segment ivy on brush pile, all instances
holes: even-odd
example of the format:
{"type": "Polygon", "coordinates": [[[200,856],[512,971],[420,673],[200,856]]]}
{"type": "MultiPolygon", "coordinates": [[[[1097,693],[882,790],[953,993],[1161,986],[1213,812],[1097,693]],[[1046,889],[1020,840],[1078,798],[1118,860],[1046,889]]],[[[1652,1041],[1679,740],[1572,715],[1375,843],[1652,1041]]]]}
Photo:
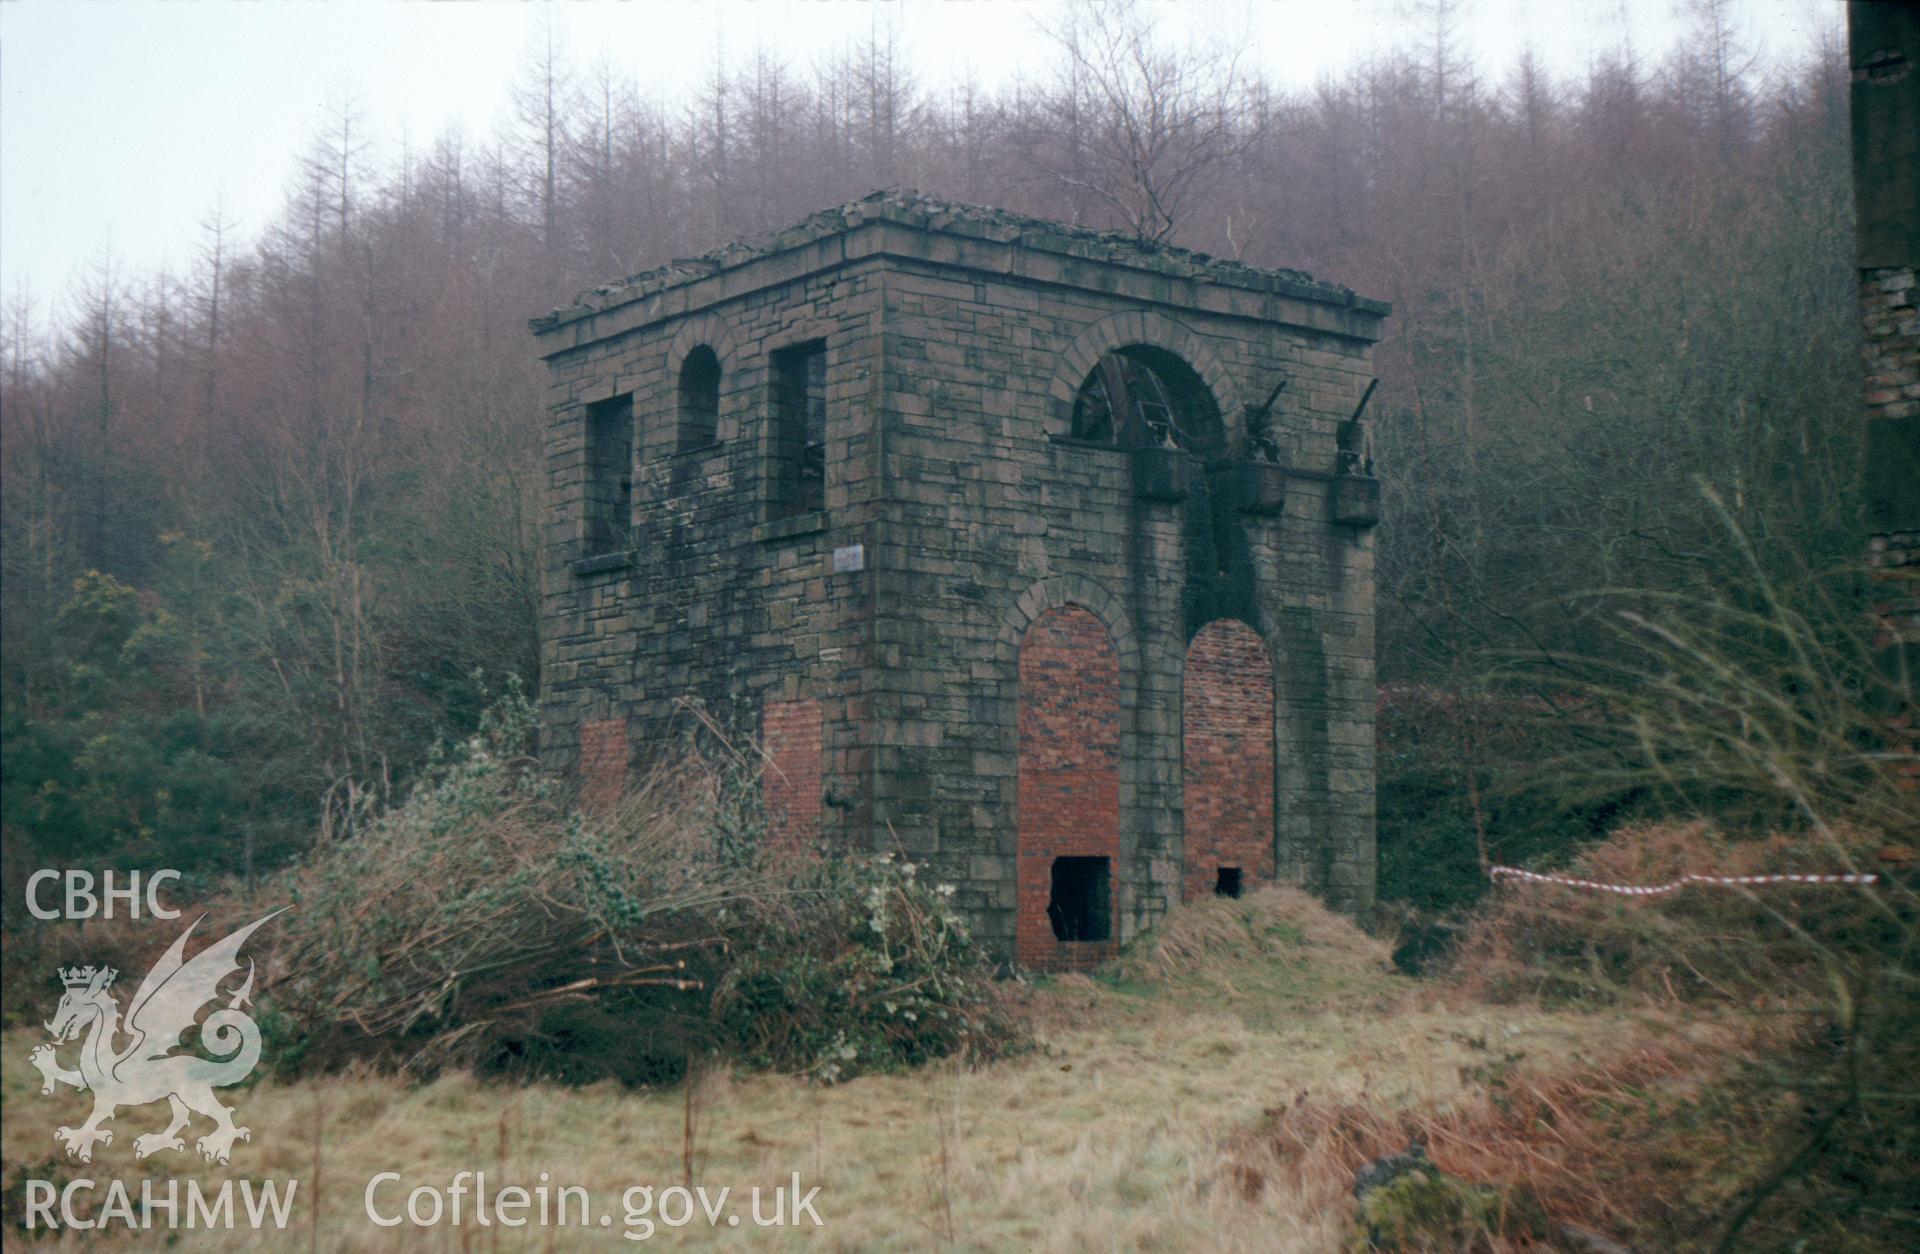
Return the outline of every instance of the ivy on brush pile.
{"type": "Polygon", "coordinates": [[[722,980],[713,1003],[714,1022],[731,1052],[749,1065],[807,1074],[828,1083],[865,1071],[895,1069],[966,1051],[977,1061],[1004,1054],[1021,1036],[992,995],[983,960],[952,904],[953,886],[923,883],[914,864],[883,854],[876,857],[817,861],[794,881],[794,891],[808,908],[779,915],[762,928],[753,947],[740,953],[722,980]]]}

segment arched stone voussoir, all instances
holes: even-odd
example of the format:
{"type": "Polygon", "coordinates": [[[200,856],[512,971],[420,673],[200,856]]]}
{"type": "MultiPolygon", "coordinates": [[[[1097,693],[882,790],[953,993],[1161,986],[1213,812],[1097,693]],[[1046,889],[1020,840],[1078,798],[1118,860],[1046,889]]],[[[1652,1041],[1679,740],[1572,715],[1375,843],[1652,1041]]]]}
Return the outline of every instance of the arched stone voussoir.
{"type": "Polygon", "coordinates": [[[1018,596],[1003,616],[995,647],[996,660],[1009,667],[1016,666],[1020,643],[1030,626],[1048,611],[1070,604],[1077,604],[1093,613],[1106,629],[1125,670],[1130,673],[1136,671],[1140,662],[1140,652],[1134,627],[1121,601],[1099,583],[1078,576],[1058,575],[1036,581],[1018,596]]]}
{"type": "Polygon", "coordinates": [[[1068,414],[1083,382],[1104,354],[1135,344],[1163,349],[1186,362],[1209,390],[1224,422],[1231,424],[1245,402],[1227,369],[1207,342],[1180,321],[1149,309],[1112,313],[1086,326],[1061,356],[1047,387],[1058,415],[1063,404],[1068,414]]]}
{"type": "Polygon", "coordinates": [[[711,348],[721,365],[723,388],[737,366],[738,349],[730,325],[717,313],[709,311],[689,318],[682,322],[668,348],[667,365],[675,378],[688,354],[701,345],[711,348]]]}

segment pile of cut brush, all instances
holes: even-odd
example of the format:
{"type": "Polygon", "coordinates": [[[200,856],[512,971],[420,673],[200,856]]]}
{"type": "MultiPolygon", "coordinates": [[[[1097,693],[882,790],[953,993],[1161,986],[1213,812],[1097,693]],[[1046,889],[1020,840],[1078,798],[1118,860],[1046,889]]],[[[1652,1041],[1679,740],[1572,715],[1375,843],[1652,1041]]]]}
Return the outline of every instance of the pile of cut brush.
{"type": "Polygon", "coordinates": [[[404,802],[351,838],[320,849],[284,885],[294,900],[269,965],[274,974],[263,1020],[283,1069],[325,1069],[352,1062],[394,1067],[423,1076],[454,1066],[566,1081],[672,1082],[706,1054],[831,1080],[963,1051],[986,1058],[1018,1043],[1019,1033],[990,993],[991,973],[940,886],[921,882],[912,866],[890,858],[824,857],[765,840],[757,753],[724,748],[688,754],[647,774],[613,807],[593,813],[572,806],[570,791],[514,750],[531,724],[531,711],[511,709],[444,757],[404,802]]]}
{"type": "Polygon", "coordinates": [[[321,1068],[351,1059],[395,1063],[418,1072],[501,1062],[534,1037],[550,1012],[642,996],[670,1009],[704,984],[726,947],[728,915],[782,908],[775,875],[758,860],[750,832],[741,831],[725,777],[689,760],[650,775],[616,807],[599,815],[575,810],[533,764],[479,738],[455,749],[405,801],[354,837],[317,851],[287,884],[295,906],[279,930],[270,1003],[276,1022],[292,1037],[286,1059],[321,1068]]]}

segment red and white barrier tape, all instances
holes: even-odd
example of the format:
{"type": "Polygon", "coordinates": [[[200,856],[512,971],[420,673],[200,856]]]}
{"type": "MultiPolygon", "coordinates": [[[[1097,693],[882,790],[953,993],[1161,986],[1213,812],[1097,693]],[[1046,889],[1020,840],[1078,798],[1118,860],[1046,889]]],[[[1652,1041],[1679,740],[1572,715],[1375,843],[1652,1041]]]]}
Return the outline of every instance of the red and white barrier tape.
{"type": "Polygon", "coordinates": [[[1714,876],[1689,874],[1669,883],[1650,886],[1634,886],[1602,883],[1583,879],[1533,872],[1506,866],[1495,866],[1490,869],[1490,877],[1496,884],[1504,877],[1536,882],[1551,883],[1597,891],[1636,896],[1655,896],[1677,891],[1691,882],[1719,886],[1740,886],[1782,883],[1858,885],[1869,885],[1879,882],[1875,874],[1781,874],[1742,876],[1714,876]]]}

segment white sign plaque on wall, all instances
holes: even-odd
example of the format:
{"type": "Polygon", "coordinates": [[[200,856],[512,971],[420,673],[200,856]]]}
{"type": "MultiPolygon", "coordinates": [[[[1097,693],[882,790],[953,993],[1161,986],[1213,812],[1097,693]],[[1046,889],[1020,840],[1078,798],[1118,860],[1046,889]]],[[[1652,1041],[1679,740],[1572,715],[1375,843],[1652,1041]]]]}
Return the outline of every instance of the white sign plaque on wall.
{"type": "Polygon", "coordinates": [[[865,556],[864,545],[857,544],[834,549],[832,557],[832,569],[835,574],[863,571],[865,567],[865,556]]]}

